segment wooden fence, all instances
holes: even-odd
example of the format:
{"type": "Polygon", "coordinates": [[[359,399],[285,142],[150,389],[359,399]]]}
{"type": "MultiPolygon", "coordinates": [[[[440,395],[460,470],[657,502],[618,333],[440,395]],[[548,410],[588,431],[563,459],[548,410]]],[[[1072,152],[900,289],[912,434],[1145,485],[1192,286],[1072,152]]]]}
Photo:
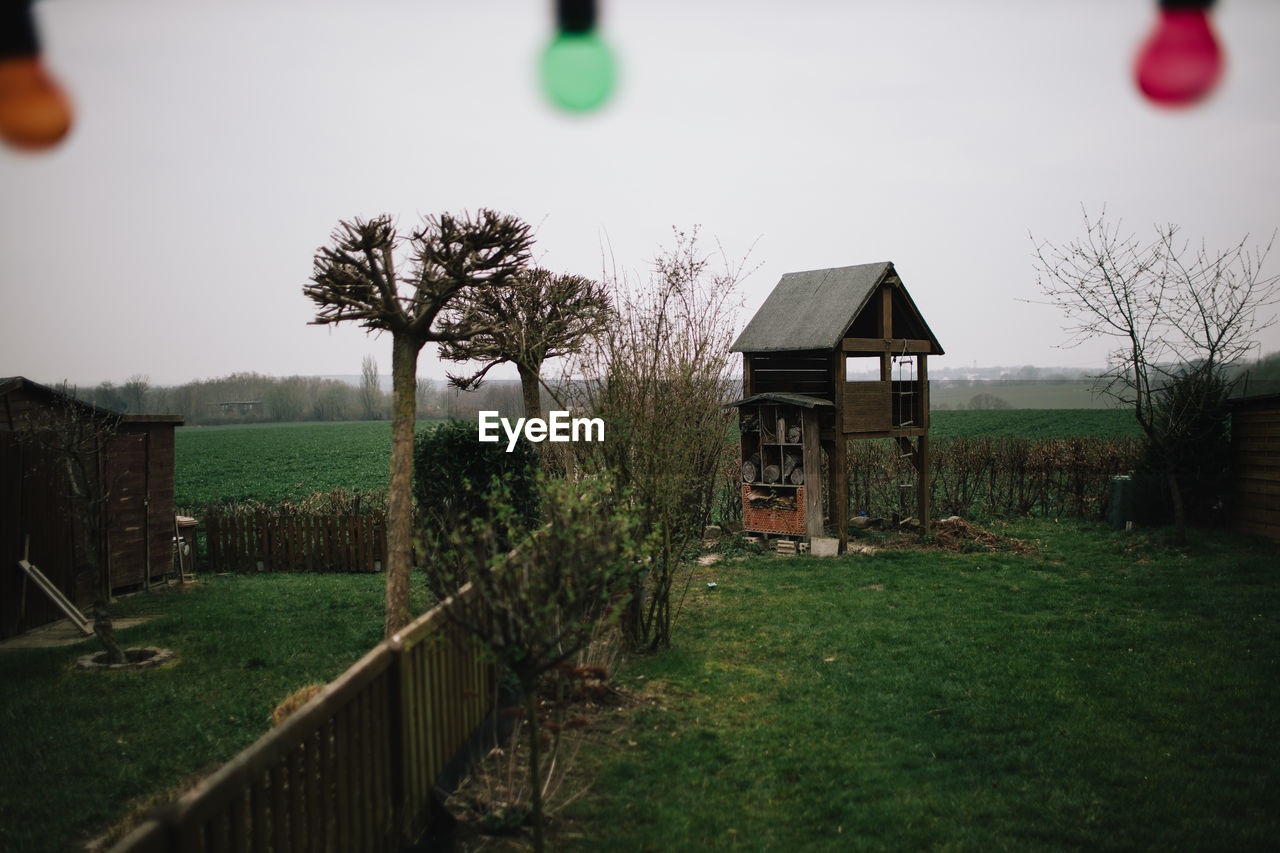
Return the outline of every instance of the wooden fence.
{"type": "Polygon", "coordinates": [[[278,726],[121,841],[111,853],[219,853],[223,851],[398,851],[430,829],[437,780],[493,722],[497,694],[496,671],[472,639],[447,620],[440,604],[390,640],[385,640],[278,726]]]}
{"type": "Polygon", "coordinates": [[[210,508],[199,519],[204,528],[205,556],[201,559],[205,566],[221,571],[375,572],[387,564],[386,516],[379,513],[353,513],[322,515],[260,511],[252,513],[220,513],[210,508]]]}

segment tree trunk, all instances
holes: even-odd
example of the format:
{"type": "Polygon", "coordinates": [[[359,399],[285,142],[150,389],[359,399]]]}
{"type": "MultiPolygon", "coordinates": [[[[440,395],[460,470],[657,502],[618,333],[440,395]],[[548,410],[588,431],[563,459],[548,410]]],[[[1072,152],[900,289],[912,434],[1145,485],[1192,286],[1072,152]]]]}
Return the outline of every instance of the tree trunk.
{"type": "Polygon", "coordinates": [[[1182,494],[1175,471],[1171,468],[1167,471],[1167,478],[1169,487],[1174,519],[1174,541],[1175,547],[1185,547],[1187,543],[1186,516],[1182,494]]]}
{"type": "Polygon", "coordinates": [[[416,396],[416,367],[420,345],[407,335],[397,334],[393,340],[393,393],[392,440],[387,517],[388,554],[385,621],[385,636],[389,638],[410,621],[409,591],[412,553],[412,475],[416,396]]]}
{"type": "Polygon", "coordinates": [[[527,368],[523,365],[517,365],[521,382],[524,407],[524,415],[527,419],[541,416],[540,392],[540,381],[538,371],[527,368]]]}
{"type": "Polygon", "coordinates": [[[537,717],[537,686],[534,678],[533,683],[524,686],[524,698],[529,751],[529,778],[531,789],[531,810],[533,818],[534,850],[538,853],[544,852],[542,788],[540,775],[540,734],[537,717]]]}
{"type": "Polygon", "coordinates": [[[92,610],[94,619],[93,626],[94,633],[105,648],[108,664],[119,665],[127,662],[126,656],[114,638],[113,628],[106,603],[100,599],[94,602],[92,610]]]}

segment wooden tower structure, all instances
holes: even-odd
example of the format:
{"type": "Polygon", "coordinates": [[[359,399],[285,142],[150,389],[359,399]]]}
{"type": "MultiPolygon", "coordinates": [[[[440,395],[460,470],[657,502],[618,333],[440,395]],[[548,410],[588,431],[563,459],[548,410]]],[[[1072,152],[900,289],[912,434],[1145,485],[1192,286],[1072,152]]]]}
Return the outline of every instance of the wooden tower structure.
{"type": "Polygon", "coordinates": [[[743,399],[731,404],[739,409],[743,439],[744,527],[811,537],[824,535],[819,450],[827,452],[829,505],[826,514],[844,551],[848,538],[849,481],[846,467],[848,439],[893,438],[915,471],[914,493],[917,517],[927,533],[930,523],[928,357],[945,353],[910,297],[891,261],[785,274],[730,349],[743,354],[743,399]],[[862,369],[857,360],[870,360],[879,377],[869,381],[848,381],[862,369]],[[809,486],[789,496],[791,484],[771,479],[794,479],[797,466],[809,486]],[[770,512],[748,511],[748,501],[770,512]]]}

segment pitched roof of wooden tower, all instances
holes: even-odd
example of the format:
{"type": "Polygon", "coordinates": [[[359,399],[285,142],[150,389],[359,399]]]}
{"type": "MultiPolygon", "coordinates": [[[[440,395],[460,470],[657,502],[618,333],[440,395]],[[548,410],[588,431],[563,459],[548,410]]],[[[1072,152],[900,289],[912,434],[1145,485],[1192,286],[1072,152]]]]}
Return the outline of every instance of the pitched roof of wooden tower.
{"type": "Polygon", "coordinates": [[[931,354],[943,355],[943,350],[897,277],[891,261],[789,273],[784,275],[731,347],[733,352],[769,352],[807,350],[831,350],[839,345],[880,286],[892,278],[897,286],[897,291],[904,299],[894,307],[895,313],[905,312],[913,333],[911,337],[927,339],[931,345],[931,354]]]}

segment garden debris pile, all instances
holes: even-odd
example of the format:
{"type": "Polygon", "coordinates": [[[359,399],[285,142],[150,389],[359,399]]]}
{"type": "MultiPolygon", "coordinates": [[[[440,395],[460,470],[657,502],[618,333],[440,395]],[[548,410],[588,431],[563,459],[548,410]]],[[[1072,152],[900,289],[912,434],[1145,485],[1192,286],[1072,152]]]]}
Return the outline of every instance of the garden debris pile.
{"type": "Polygon", "coordinates": [[[957,552],[971,552],[978,549],[989,551],[1005,551],[1022,554],[1034,551],[1033,546],[1021,540],[991,532],[971,524],[958,517],[953,517],[937,522],[933,539],[934,545],[945,550],[957,552]]]}

